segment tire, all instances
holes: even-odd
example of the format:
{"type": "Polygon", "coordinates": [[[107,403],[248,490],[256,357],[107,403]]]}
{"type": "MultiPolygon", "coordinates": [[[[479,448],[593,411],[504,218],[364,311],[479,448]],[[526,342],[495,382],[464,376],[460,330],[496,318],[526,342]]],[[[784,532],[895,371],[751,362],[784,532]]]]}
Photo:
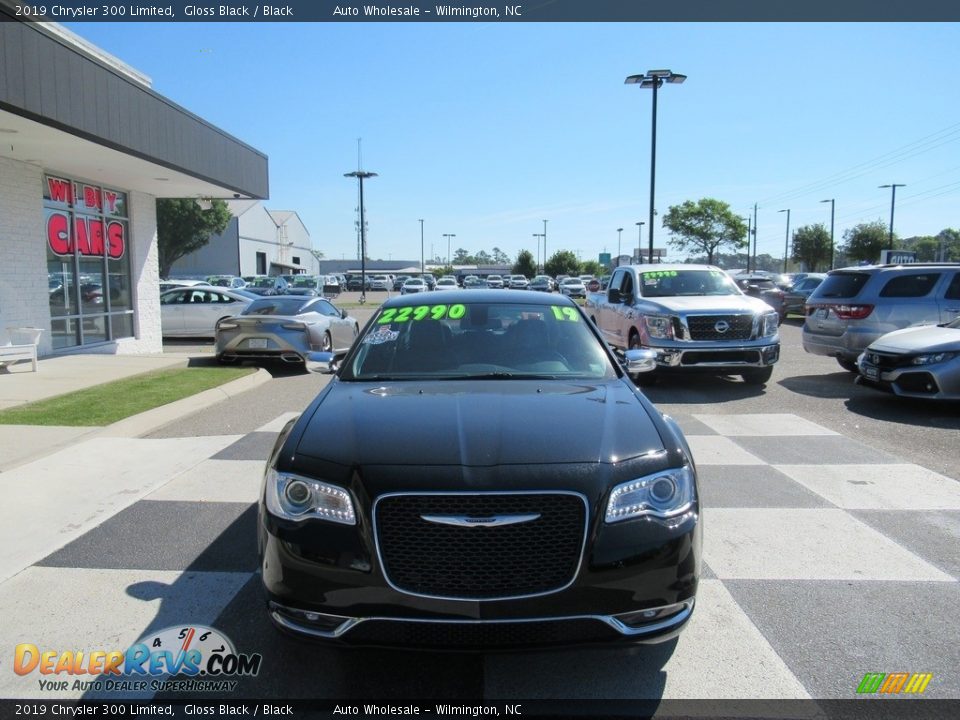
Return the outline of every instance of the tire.
{"type": "Polygon", "coordinates": [[[847,359],[841,356],[837,356],[837,361],[840,366],[845,370],[849,372],[857,373],[858,369],[855,361],[847,359]]]}
{"type": "Polygon", "coordinates": [[[321,342],[321,352],[332,352],[332,340],[329,332],[325,332],[321,342]]]}
{"type": "Polygon", "coordinates": [[[773,371],[773,366],[768,366],[768,367],[748,372],[741,375],[744,382],[751,385],[764,385],[771,379],[773,371]]]}

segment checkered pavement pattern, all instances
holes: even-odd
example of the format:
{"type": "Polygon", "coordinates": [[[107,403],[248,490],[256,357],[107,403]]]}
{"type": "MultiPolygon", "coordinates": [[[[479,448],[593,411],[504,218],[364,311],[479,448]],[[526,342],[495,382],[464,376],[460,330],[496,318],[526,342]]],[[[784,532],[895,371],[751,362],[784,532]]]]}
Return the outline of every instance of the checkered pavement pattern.
{"type": "Polygon", "coordinates": [[[851,698],[866,672],[933,672],[926,697],[960,698],[958,610],[960,606],[960,482],[897,458],[895,436],[885,452],[791,414],[676,414],[697,461],[704,512],[704,568],[693,620],[678,640],[660,646],[469,656],[364,650],[340,652],[281,636],[268,624],[256,571],[255,507],[265,458],[291,412],[246,435],[127,440],[101,438],[0,475],[5,487],[33,486],[13,507],[0,508],[0,546],[9,547],[19,534],[19,551],[0,551],[0,697],[81,697],[80,691],[40,692],[37,673],[22,678],[11,671],[12,648],[23,641],[58,650],[124,649],[146,633],[185,623],[211,625],[232,638],[239,651],[264,655],[260,676],[242,679],[234,697],[276,698],[708,698],[851,698]],[[71,463],[64,480],[44,480],[71,463]]]}

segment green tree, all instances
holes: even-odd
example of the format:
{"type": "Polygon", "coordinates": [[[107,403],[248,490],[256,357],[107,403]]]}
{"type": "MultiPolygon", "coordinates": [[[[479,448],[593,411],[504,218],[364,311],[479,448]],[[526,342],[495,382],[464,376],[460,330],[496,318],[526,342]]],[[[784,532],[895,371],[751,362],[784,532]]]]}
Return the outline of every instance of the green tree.
{"type": "Polygon", "coordinates": [[[819,266],[827,267],[830,262],[831,251],[830,244],[830,235],[825,225],[821,224],[803,226],[795,230],[792,239],[792,259],[803,264],[804,268],[809,271],[816,272],[819,266]]]}
{"type": "Polygon", "coordinates": [[[453,263],[457,265],[461,265],[474,264],[474,258],[470,257],[469,251],[463,248],[458,248],[454,254],[453,263]]]}
{"type": "Polygon", "coordinates": [[[937,236],[938,241],[943,244],[943,261],[960,261],[960,230],[947,228],[941,231],[937,236]]]}
{"type": "Polygon", "coordinates": [[[561,250],[556,252],[545,262],[545,270],[547,274],[553,277],[563,274],[572,275],[579,274],[580,263],[573,251],[561,250]]]}
{"type": "Polygon", "coordinates": [[[857,262],[862,261],[873,263],[878,262],[881,250],[889,248],[889,237],[888,226],[878,220],[868,223],[862,223],[845,231],[843,236],[845,241],[843,250],[849,261],[857,262]]]}
{"type": "Polygon", "coordinates": [[[581,274],[587,274],[599,278],[601,275],[606,273],[605,267],[595,260],[589,260],[582,263],[580,269],[581,274]]]}
{"type": "Polygon", "coordinates": [[[678,206],[671,206],[663,219],[663,226],[667,228],[674,237],[667,242],[679,250],[689,252],[701,252],[706,254],[708,263],[712,264],[714,255],[719,248],[726,245],[734,249],[742,249],[747,245],[746,226],[742,218],[734,214],[727,203],[711,198],[702,198],[695,203],[689,200],[678,206]]]}
{"type": "Polygon", "coordinates": [[[536,275],[536,266],[534,258],[532,254],[529,250],[521,250],[518,254],[516,263],[514,263],[511,272],[514,274],[522,274],[529,279],[536,275]]]}
{"type": "Polygon", "coordinates": [[[212,207],[206,210],[202,209],[196,200],[191,198],[182,199],[158,199],[156,204],[157,216],[157,226],[160,278],[167,277],[174,262],[182,257],[203,247],[208,243],[212,235],[222,233],[233,216],[224,200],[212,199],[212,207]]]}
{"type": "Polygon", "coordinates": [[[492,256],[483,249],[476,254],[475,259],[477,265],[488,265],[492,264],[492,256]]]}
{"type": "Polygon", "coordinates": [[[509,264],[510,260],[508,255],[506,255],[499,247],[493,247],[492,253],[493,263],[499,265],[504,265],[509,264]]]}
{"type": "Polygon", "coordinates": [[[455,276],[456,272],[452,265],[441,265],[432,269],[432,273],[435,278],[440,278],[448,275],[455,276]]]}

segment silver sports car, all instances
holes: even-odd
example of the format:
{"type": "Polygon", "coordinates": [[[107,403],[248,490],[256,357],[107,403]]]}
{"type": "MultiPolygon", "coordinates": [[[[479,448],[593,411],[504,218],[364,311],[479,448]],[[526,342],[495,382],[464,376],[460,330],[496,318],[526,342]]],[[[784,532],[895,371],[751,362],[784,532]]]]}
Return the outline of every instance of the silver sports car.
{"type": "Polygon", "coordinates": [[[324,298],[296,296],[274,296],[253,301],[241,314],[220,320],[217,324],[215,338],[215,354],[220,363],[230,363],[242,359],[278,359],[292,363],[301,363],[310,351],[346,351],[359,333],[359,326],[356,320],[324,298]]]}
{"type": "Polygon", "coordinates": [[[859,381],[891,391],[897,395],[942,400],[960,400],[960,316],[950,322],[942,325],[917,326],[894,331],[880,337],[867,347],[858,360],[859,381]]]}

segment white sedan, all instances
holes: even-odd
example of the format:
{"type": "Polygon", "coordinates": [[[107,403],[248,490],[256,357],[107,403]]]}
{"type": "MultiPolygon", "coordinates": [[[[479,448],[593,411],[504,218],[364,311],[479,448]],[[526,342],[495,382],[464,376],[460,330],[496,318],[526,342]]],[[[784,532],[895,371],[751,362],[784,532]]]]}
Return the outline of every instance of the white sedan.
{"type": "Polygon", "coordinates": [[[457,282],[455,278],[448,276],[439,279],[436,283],[435,290],[457,290],[458,288],[457,282]]]}
{"type": "Polygon", "coordinates": [[[214,337],[216,324],[221,319],[239,314],[253,302],[255,296],[229,289],[209,286],[196,286],[168,290],[160,295],[162,336],[167,337],[214,337]]]}

